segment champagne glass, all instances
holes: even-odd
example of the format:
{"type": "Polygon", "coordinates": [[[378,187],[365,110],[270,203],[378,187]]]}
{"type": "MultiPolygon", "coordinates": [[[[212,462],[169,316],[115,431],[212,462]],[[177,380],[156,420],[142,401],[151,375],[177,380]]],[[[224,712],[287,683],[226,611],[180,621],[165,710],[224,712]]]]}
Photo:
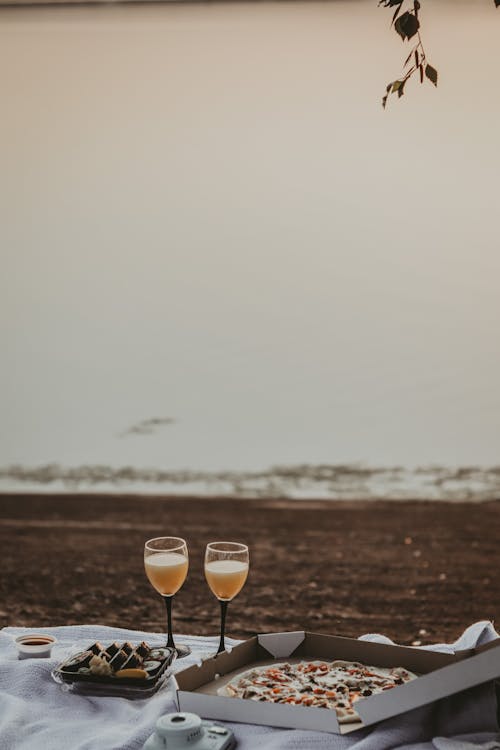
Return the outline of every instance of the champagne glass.
{"type": "Polygon", "coordinates": [[[167,612],[167,646],[175,650],[179,659],[191,653],[189,646],[173,644],[171,608],[173,597],[181,587],[186,579],[189,566],[187,545],[184,539],[175,537],[159,537],[146,541],[144,549],[144,562],[146,575],[152,585],[164,599],[167,612]]]}
{"type": "Polygon", "coordinates": [[[212,593],[219,599],[221,611],[221,625],[220,640],[217,655],[225,650],[224,636],[225,632],[225,623],[228,604],[242,589],[248,576],[249,566],[249,551],[246,545],[233,542],[212,542],[207,545],[205,556],[205,576],[212,593]]]}

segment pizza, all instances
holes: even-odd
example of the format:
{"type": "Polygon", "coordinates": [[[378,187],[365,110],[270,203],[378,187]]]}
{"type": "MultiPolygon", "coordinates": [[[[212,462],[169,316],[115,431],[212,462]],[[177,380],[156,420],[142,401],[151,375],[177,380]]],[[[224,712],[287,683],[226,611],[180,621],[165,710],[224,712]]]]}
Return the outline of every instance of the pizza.
{"type": "Polygon", "coordinates": [[[256,667],[238,675],[217,691],[218,695],[308,707],[321,707],[335,710],[339,724],[351,723],[361,721],[353,706],[357,700],[394,688],[417,677],[403,667],[387,668],[367,666],[360,663],[336,660],[332,662],[322,661],[301,662],[297,664],[277,663],[270,666],[256,667]]]}

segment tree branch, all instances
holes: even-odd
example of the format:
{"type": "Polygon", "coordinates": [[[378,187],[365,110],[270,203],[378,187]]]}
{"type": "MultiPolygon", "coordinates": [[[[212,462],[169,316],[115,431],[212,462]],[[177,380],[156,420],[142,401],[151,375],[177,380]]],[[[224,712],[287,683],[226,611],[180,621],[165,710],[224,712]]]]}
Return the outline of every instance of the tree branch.
{"type": "MultiPolygon", "coordinates": [[[[379,0],[378,5],[387,8],[394,9],[391,24],[404,43],[413,39],[417,41],[411,49],[404,63],[401,76],[387,85],[385,94],[382,99],[383,108],[387,106],[388,97],[392,94],[397,94],[399,99],[403,96],[407,81],[418,72],[421,85],[426,77],[436,88],[438,81],[438,71],[428,63],[422,39],[419,13],[421,6],[420,0],[379,0]]],[[[500,7],[500,0],[493,0],[495,7],[500,7]]]]}
{"type": "MultiPolygon", "coordinates": [[[[404,94],[406,84],[413,75],[418,73],[421,84],[427,78],[437,87],[438,74],[436,69],[428,63],[421,33],[421,27],[419,14],[421,6],[420,0],[379,0],[379,6],[394,8],[391,24],[404,43],[416,39],[404,63],[401,76],[387,85],[385,94],[382,100],[382,105],[385,109],[390,94],[396,94],[400,99],[404,94]]],[[[500,4],[500,0],[494,1],[500,4]]]]}

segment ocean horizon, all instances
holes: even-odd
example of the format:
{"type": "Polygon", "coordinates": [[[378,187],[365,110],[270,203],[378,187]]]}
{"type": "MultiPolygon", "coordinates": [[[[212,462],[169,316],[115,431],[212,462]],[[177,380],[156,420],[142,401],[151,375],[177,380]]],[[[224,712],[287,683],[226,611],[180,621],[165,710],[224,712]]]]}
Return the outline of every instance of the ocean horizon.
{"type": "Polygon", "coordinates": [[[0,468],[0,493],[35,492],[50,494],[63,493],[86,493],[90,492],[130,494],[250,498],[278,498],[304,500],[424,500],[458,502],[481,502],[500,499],[500,465],[491,467],[470,466],[464,467],[424,466],[411,469],[402,467],[372,467],[359,464],[337,464],[277,466],[261,471],[218,471],[166,470],[126,466],[118,467],[99,465],[64,467],[56,463],[33,467],[16,465],[0,468]]]}

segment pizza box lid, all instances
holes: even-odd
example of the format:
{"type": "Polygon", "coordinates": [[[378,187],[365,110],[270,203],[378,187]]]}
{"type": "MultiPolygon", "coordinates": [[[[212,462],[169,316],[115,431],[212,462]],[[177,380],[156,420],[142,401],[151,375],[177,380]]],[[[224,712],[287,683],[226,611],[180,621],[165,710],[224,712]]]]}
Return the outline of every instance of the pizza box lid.
{"type": "Polygon", "coordinates": [[[500,677],[500,638],[486,645],[453,654],[434,652],[419,648],[391,645],[342,637],[317,634],[304,631],[262,634],[243,642],[231,650],[210,658],[179,672],[175,676],[176,701],[180,710],[193,711],[207,718],[346,734],[371,725],[500,677]],[[362,720],[361,724],[339,725],[335,713],[321,708],[292,706],[218,696],[217,690],[231,678],[253,666],[268,664],[285,658],[300,660],[306,658],[338,659],[363,663],[381,667],[404,667],[420,675],[417,679],[386,692],[356,702],[356,709],[362,720]]]}

